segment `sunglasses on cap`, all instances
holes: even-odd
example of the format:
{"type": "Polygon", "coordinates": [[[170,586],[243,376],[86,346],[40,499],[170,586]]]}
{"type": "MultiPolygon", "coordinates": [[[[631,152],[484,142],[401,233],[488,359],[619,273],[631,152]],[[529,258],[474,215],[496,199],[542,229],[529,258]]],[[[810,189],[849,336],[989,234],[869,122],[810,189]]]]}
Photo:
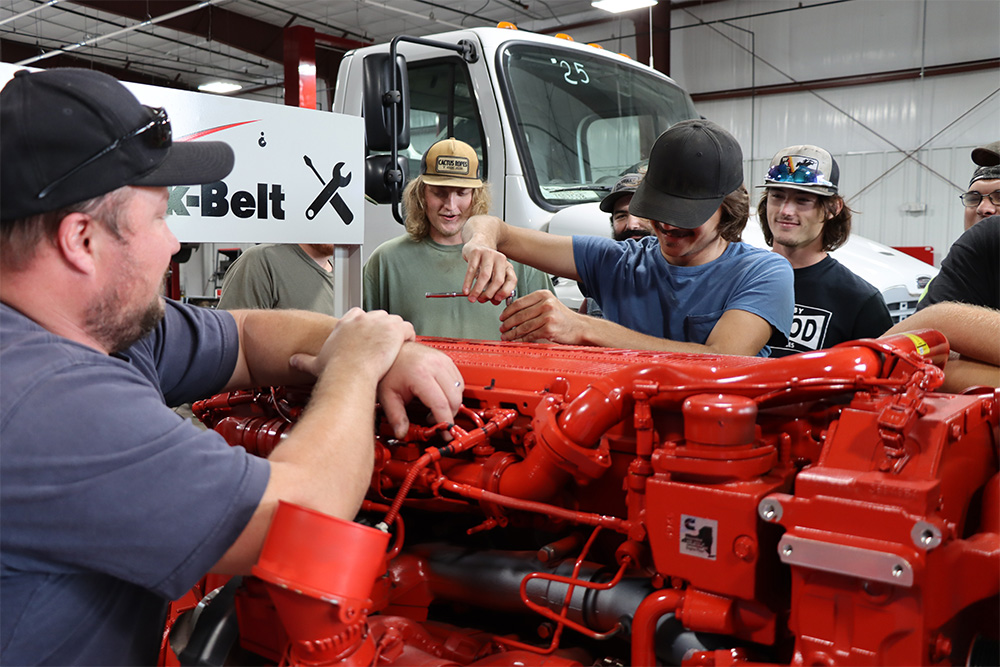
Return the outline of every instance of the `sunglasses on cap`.
{"type": "Polygon", "coordinates": [[[166,148],[172,144],[172,130],[166,110],[162,108],[156,108],[143,105],[150,115],[150,120],[141,126],[116,139],[110,144],[76,166],[60,177],[51,182],[39,192],[36,199],[42,199],[49,195],[57,186],[84,168],[118,148],[126,141],[135,137],[142,136],[147,145],[151,148],[166,148]]]}
{"type": "Polygon", "coordinates": [[[972,191],[966,192],[960,195],[960,199],[965,207],[978,207],[984,198],[988,198],[991,203],[996,206],[1000,206],[1000,190],[996,190],[986,195],[985,195],[977,191],[972,191]]]}
{"type": "Polygon", "coordinates": [[[813,184],[830,187],[834,187],[833,183],[826,179],[825,175],[820,171],[807,164],[794,165],[791,158],[784,158],[769,169],[766,179],[773,181],[808,185],[813,184]]]}

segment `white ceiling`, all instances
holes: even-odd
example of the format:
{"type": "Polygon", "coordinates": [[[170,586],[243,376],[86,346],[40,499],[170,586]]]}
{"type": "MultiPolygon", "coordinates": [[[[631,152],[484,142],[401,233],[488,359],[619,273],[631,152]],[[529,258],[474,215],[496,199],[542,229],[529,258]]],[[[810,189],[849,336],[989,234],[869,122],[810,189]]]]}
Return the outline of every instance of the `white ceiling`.
{"type": "MultiPolygon", "coordinates": [[[[398,34],[421,36],[466,27],[494,26],[500,21],[510,21],[525,29],[550,33],[561,26],[614,20],[611,14],[591,8],[590,0],[211,0],[77,0],[0,0],[0,54],[1,60],[35,67],[84,66],[100,68],[119,77],[160,84],[171,81],[192,88],[207,81],[220,79],[243,84],[247,98],[282,100],[281,28],[302,25],[330,37],[357,42],[380,43],[398,34]]],[[[336,58],[349,46],[324,44],[321,40],[317,46],[317,64],[325,57],[336,58]]]]}

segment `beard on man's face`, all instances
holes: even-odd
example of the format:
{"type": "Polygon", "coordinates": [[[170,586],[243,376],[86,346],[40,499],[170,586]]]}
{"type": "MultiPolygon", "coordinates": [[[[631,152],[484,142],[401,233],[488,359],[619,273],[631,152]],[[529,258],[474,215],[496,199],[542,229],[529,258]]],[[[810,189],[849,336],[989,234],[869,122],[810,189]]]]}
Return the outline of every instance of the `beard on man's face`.
{"type": "Polygon", "coordinates": [[[153,331],[163,318],[165,313],[162,299],[158,295],[142,309],[125,311],[117,304],[104,297],[88,308],[87,323],[92,336],[97,340],[112,354],[120,353],[153,331]]]}
{"type": "MultiPolygon", "coordinates": [[[[125,298],[122,281],[99,297],[88,307],[86,317],[86,326],[92,337],[96,340],[112,354],[120,353],[153,331],[165,316],[163,300],[159,294],[155,295],[152,300],[141,306],[130,308],[124,308],[125,298]]],[[[163,286],[161,282],[161,294],[163,286]]]]}
{"type": "Polygon", "coordinates": [[[623,241],[629,239],[638,239],[652,235],[651,231],[644,229],[629,229],[627,228],[613,235],[614,240],[619,241],[623,241]]]}

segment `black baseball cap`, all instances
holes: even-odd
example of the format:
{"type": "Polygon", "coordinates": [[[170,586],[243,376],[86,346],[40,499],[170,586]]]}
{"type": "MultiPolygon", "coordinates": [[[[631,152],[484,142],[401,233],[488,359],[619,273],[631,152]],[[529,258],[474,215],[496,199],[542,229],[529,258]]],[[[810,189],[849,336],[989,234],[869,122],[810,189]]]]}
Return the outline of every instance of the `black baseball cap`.
{"type": "Polygon", "coordinates": [[[636,173],[627,173],[620,177],[611,190],[601,201],[599,207],[601,211],[611,213],[619,199],[626,195],[633,195],[637,189],[639,184],[645,175],[647,167],[644,163],[636,173]]]}
{"type": "Polygon", "coordinates": [[[971,156],[976,165],[986,167],[991,167],[1000,165],[1000,140],[977,147],[972,151],[971,156]]]}
{"type": "Polygon", "coordinates": [[[658,137],[651,150],[647,173],[639,185],[629,205],[629,212],[633,215],[685,229],[694,229],[705,223],[720,206],[725,196],[738,189],[743,183],[742,150],[734,137],[719,125],[707,120],[689,120],[678,122],[658,137]]]}
{"type": "Polygon", "coordinates": [[[132,93],[113,77],[97,71],[75,68],[60,68],[34,72],[19,70],[0,93],[0,220],[14,220],[58,209],[99,196],[127,185],[146,186],[194,185],[219,181],[230,172],[235,161],[232,149],[223,142],[173,142],[167,111],[142,105],[132,93]]]}

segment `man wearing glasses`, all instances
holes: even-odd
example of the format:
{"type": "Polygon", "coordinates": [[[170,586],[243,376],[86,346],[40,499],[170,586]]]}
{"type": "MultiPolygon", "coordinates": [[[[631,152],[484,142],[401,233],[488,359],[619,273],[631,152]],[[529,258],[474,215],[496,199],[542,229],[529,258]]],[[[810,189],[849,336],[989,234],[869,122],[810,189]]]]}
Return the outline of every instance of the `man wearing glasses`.
{"type": "Polygon", "coordinates": [[[960,198],[965,208],[964,225],[966,230],[988,217],[996,215],[1000,212],[1000,141],[973,149],[972,157],[977,165],[967,192],[963,193],[960,198]]]}
{"type": "Polygon", "coordinates": [[[938,302],[957,302],[1000,310],[1000,219],[997,215],[1000,199],[1000,141],[973,149],[972,157],[977,166],[970,183],[970,190],[959,197],[965,207],[965,231],[952,246],[942,263],[940,272],[931,282],[917,306],[918,312],[938,302]]]}
{"type": "Polygon", "coordinates": [[[461,403],[461,377],[447,356],[413,342],[413,327],[392,315],[353,310],[340,319],[299,311],[214,311],[162,299],[163,275],[180,244],[166,224],[168,185],[211,183],[225,177],[233,167],[234,153],[224,142],[172,142],[166,111],[142,106],[124,86],[105,74],[80,68],[17,73],[0,93],[0,489],[0,664],[155,665],[168,601],[181,596],[208,571],[249,575],[279,499],[352,520],[369,486],[373,462],[373,410],[378,395],[399,437],[406,431],[404,403],[413,395],[426,402],[438,420],[450,421],[461,403]],[[228,445],[219,433],[198,429],[168,408],[224,390],[316,381],[307,414],[267,460],[228,445]]]}
{"type": "Polygon", "coordinates": [[[1000,216],[996,215],[1000,198],[1000,141],[973,149],[972,158],[976,165],[969,191],[959,196],[965,208],[965,231],[952,246],[942,263],[939,274],[932,280],[918,304],[916,313],[892,328],[887,335],[927,328],[940,330],[948,338],[952,355],[945,367],[944,391],[958,392],[977,386],[1000,387],[1000,256],[1000,216]]]}
{"type": "Polygon", "coordinates": [[[758,205],[759,221],[767,244],[791,263],[795,276],[795,312],[788,344],[774,347],[772,356],[780,356],[826,348],[845,341],[881,336],[892,324],[891,316],[879,290],[849,270],[827,254],[847,241],[851,228],[852,212],[838,192],[839,166],[827,150],[811,145],[786,147],[773,156],[763,187],[767,188],[758,205]]]}

